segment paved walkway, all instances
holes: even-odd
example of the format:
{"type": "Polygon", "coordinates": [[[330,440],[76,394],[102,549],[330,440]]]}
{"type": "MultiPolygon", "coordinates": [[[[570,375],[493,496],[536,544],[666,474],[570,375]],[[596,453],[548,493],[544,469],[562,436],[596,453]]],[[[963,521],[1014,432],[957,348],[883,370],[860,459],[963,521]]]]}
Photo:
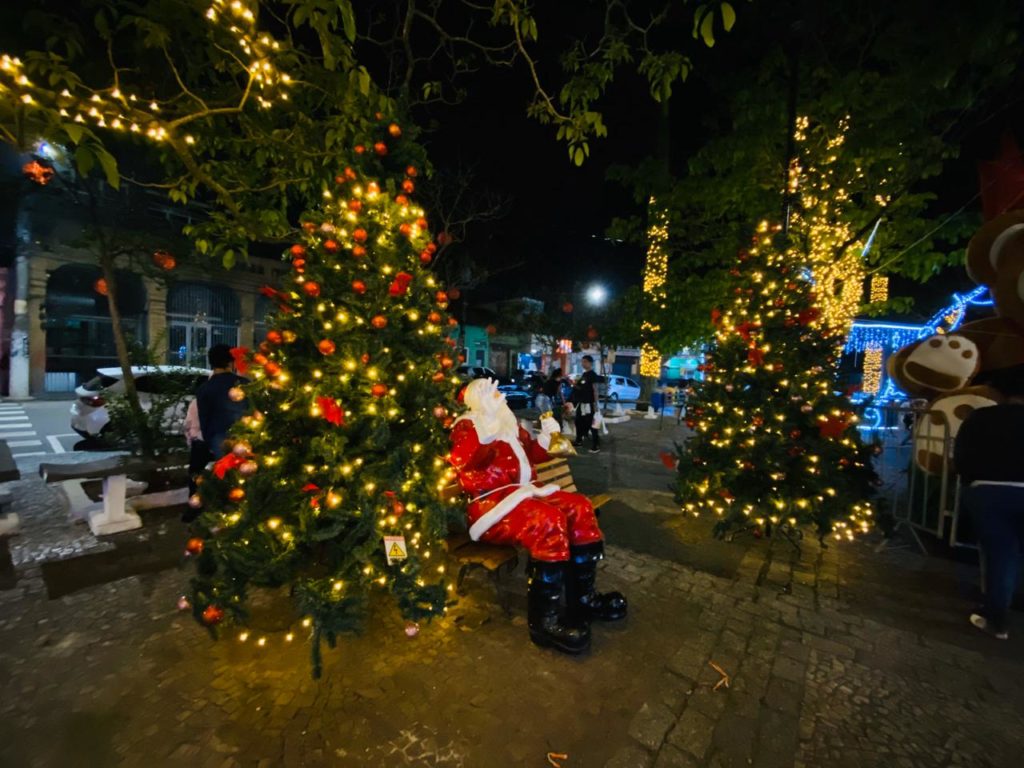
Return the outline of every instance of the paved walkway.
{"type": "MultiPolygon", "coordinates": [[[[302,627],[290,625],[279,595],[264,595],[256,609],[250,638],[213,642],[174,606],[189,572],[175,569],[132,576],[49,599],[52,563],[23,562],[17,587],[0,594],[0,766],[466,766],[548,766],[547,752],[565,753],[564,768],[704,766],[1016,766],[1024,744],[1024,645],[1018,635],[1002,645],[968,628],[970,570],[901,550],[875,555],[866,543],[823,549],[806,540],[799,556],[786,543],[750,540],[728,545],[706,539],[708,523],[680,518],[664,489],[670,478],[657,454],[674,436],[649,422],[617,425],[602,454],[573,460],[578,483],[590,492],[611,488],[617,496],[602,518],[611,545],[601,575],[603,586],[627,591],[632,614],[624,626],[596,627],[593,651],[585,658],[567,658],[529,645],[524,620],[524,581],[520,573],[510,581],[514,609],[508,617],[496,605],[490,583],[479,578],[449,615],[408,639],[398,618],[381,608],[365,633],[326,653],[323,679],[310,680],[302,627]]],[[[171,516],[150,515],[146,530],[182,537],[171,516]]]]}

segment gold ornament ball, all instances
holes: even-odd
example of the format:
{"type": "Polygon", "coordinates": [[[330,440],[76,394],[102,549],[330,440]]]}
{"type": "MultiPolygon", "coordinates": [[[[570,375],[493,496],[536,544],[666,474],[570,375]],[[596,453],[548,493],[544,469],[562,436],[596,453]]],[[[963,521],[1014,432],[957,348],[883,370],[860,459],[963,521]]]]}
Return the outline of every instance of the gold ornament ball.
{"type": "Polygon", "coordinates": [[[246,455],[251,452],[251,447],[247,442],[243,441],[237,441],[232,448],[233,453],[237,456],[242,456],[246,455]]]}
{"type": "Polygon", "coordinates": [[[239,465],[239,472],[244,476],[251,476],[257,471],[258,467],[257,462],[250,460],[246,460],[239,465]]]}
{"type": "Polygon", "coordinates": [[[233,402],[240,402],[245,399],[245,394],[242,388],[238,386],[236,386],[229,389],[228,394],[229,399],[233,402]]]}
{"type": "Polygon", "coordinates": [[[191,508],[196,509],[201,508],[202,504],[201,498],[198,494],[194,494],[189,497],[188,504],[191,508]]]}

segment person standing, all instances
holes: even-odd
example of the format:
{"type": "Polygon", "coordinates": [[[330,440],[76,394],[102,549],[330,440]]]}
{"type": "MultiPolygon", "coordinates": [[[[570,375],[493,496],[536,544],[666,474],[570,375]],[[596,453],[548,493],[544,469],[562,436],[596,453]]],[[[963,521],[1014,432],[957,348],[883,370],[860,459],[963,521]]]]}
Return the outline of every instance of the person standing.
{"type": "Polygon", "coordinates": [[[208,350],[208,360],[213,371],[208,381],[200,386],[196,398],[201,433],[213,457],[219,460],[224,454],[224,442],[231,426],[244,415],[247,405],[244,399],[236,402],[229,395],[231,389],[249,381],[234,372],[234,358],[227,344],[216,344],[208,350]]]}
{"type": "Polygon", "coordinates": [[[561,385],[562,375],[562,370],[559,368],[553,368],[548,377],[542,384],[541,396],[545,398],[547,406],[546,410],[550,410],[558,423],[560,430],[562,425],[564,402],[561,385]]]}
{"type": "Polygon", "coordinates": [[[1008,638],[1007,613],[1017,585],[1024,546],[1024,366],[1007,370],[990,382],[1006,398],[1003,403],[974,410],[961,425],[954,443],[954,465],[965,489],[963,497],[965,505],[976,523],[983,564],[984,600],[980,611],[970,615],[970,624],[1002,641],[1008,638]]]}
{"type": "Polygon", "coordinates": [[[589,432],[591,436],[591,446],[590,453],[598,453],[600,449],[600,442],[599,431],[593,426],[594,418],[598,405],[598,387],[599,377],[593,370],[593,358],[589,355],[584,355],[581,362],[584,371],[574,384],[571,400],[575,409],[575,417],[576,439],[574,445],[578,447],[582,446],[585,435],[589,432]]]}

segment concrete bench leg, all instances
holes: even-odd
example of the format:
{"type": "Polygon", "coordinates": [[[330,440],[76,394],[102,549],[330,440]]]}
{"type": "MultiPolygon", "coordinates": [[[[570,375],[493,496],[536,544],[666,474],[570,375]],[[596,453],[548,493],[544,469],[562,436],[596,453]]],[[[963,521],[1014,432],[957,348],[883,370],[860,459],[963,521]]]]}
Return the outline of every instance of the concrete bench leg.
{"type": "Polygon", "coordinates": [[[134,511],[127,510],[125,505],[127,480],[126,475],[115,475],[103,479],[103,497],[102,510],[90,510],[88,519],[91,532],[97,536],[108,535],[139,528],[143,525],[140,518],[134,511]]]}

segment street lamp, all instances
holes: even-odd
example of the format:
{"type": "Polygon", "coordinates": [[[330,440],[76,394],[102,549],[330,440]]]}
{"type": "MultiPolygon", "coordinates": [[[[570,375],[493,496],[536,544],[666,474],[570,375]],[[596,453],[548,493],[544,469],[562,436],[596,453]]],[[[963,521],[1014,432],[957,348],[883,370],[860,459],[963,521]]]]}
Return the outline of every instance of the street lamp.
{"type": "Polygon", "coordinates": [[[603,285],[597,284],[593,284],[586,290],[586,298],[588,303],[595,306],[599,306],[604,304],[608,295],[607,290],[603,285]]]}

